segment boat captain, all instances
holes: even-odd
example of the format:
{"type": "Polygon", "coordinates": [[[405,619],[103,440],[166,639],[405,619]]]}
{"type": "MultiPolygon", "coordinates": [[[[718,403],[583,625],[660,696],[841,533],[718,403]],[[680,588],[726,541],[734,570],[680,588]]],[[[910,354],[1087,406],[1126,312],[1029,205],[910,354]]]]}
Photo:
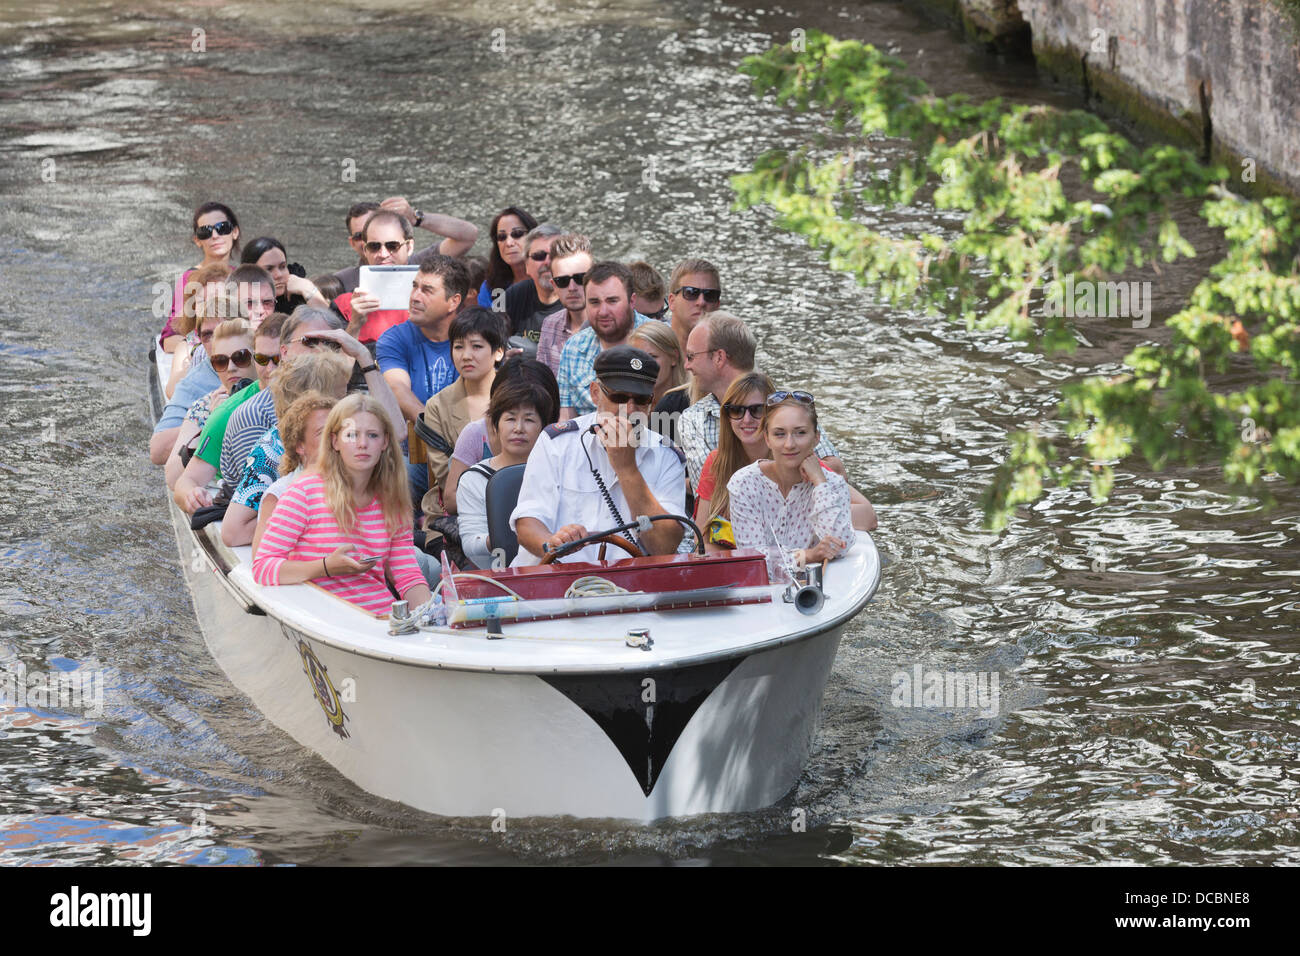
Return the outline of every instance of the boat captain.
{"type": "MultiPolygon", "coordinates": [[[[628,346],[618,346],[602,351],[594,360],[595,379],[588,388],[597,411],[546,427],[528,458],[517,504],[510,519],[521,546],[512,566],[537,564],[546,553],[601,531],[606,531],[637,520],[639,516],[685,515],[685,459],[682,452],[649,427],[647,419],[659,365],[646,351],[628,346]]],[[[648,530],[621,531],[650,555],[674,554],[682,540],[684,524],[674,521],[654,521],[648,530]]],[[[600,545],[594,542],[555,560],[599,561],[600,545]]],[[[616,545],[607,558],[616,560],[626,556],[616,545]]]]}

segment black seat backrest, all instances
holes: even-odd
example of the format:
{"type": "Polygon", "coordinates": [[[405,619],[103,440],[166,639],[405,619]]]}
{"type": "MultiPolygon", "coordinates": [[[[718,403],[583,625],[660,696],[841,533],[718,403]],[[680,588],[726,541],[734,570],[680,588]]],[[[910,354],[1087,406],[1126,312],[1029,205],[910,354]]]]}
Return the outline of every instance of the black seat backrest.
{"type": "Polygon", "coordinates": [[[518,541],[510,526],[510,518],[518,500],[525,468],[524,463],[501,468],[488,481],[486,487],[486,515],[490,542],[494,552],[498,549],[505,551],[505,564],[512,562],[518,552],[518,541]]]}

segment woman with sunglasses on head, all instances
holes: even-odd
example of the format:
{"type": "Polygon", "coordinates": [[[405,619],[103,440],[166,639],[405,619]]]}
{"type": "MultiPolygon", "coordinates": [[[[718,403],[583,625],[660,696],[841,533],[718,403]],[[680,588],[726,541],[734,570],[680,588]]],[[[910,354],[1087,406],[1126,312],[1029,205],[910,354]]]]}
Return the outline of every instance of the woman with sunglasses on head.
{"type": "MultiPolygon", "coordinates": [[[[774,391],[773,384],[766,374],[756,370],[736,379],[724,394],[721,413],[724,424],[719,430],[719,446],[705,460],[696,492],[695,520],[705,531],[707,550],[714,551],[736,547],[730,521],[728,483],[733,475],[744,467],[771,455],[761,427],[766,397],[774,391]]],[[[851,516],[854,529],[869,531],[876,529],[876,517],[870,502],[850,484],[851,516]]],[[[833,470],[824,460],[820,466],[827,471],[833,470]]]]}
{"type": "Polygon", "coordinates": [[[798,567],[839,557],[852,545],[854,537],[849,486],[839,475],[824,468],[814,450],[818,442],[817,419],[813,395],[803,391],[776,391],[766,396],[760,430],[771,455],[739,469],[726,484],[735,546],[767,551],[769,573],[779,581],[790,564],[798,567]]]}
{"type": "Polygon", "coordinates": [[[478,293],[478,304],[489,309],[493,308],[493,289],[504,290],[514,283],[527,278],[523,241],[524,236],[537,225],[537,220],[518,206],[510,206],[499,212],[491,222],[488,235],[491,243],[487,275],[478,293]]]}
{"type": "Polygon", "coordinates": [[[186,282],[194,271],[205,266],[218,264],[231,265],[231,257],[239,251],[239,227],[237,219],[231,208],[220,202],[204,202],[193,213],[193,241],[204,257],[199,265],[184,272],[176,284],[168,318],[159,338],[164,351],[173,352],[180,343],[181,337],[175,327],[178,314],[182,309],[185,297],[186,282]]]}
{"type": "Polygon", "coordinates": [[[329,414],[316,462],[279,499],[253,561],[253,578],[263,586],[311,582],[373,614],[385,615],[394,601],[386,580],[390,577],[398,594],[414,608],[432,596],[418,562],[412,538],[412,504],[398,436],[385,409],[369,395],[353,394],[341,400],[329,414]]]}
{"type": "Polygon", "coordinates": [[[211,419],[214,412],[238,391],[240,382],[255,380],[253,355],[254,337],[248,322],[241,318],[223,320],[205,317],[201,319],[201,328],[210,327],[212,322],[216,322],[208,347],[208,360],[220,383],[217,389],[195,402],[187,413],[165,468],[168,487],[174,489],[187,463],[182,458],[182,450],[193,444],[211,419]]]}
{"type": "Polygon", "coordinates": [[[275,311],[289,314],[298,306],[306,304],[324,308],[329,304],[324,296],[306,276],[305,270],[296,263],[289,263],[285,247],[278,239],[263,236],[254,239],[244,248],[241,257],[241,263],[257,265],[270,274],[274,283],[275,311]]]}

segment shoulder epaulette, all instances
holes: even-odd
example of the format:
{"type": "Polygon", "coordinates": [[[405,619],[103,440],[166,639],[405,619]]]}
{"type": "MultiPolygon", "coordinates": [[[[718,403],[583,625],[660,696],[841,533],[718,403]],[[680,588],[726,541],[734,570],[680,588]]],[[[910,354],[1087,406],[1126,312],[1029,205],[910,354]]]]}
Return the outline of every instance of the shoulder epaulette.
{"type": "Polygon", "coordinates": [[[553,438],[565,433],[576,431],[578,428],[577,420],[571,419],[564,422],[558,422],[547,426],[544,430],[547,436],[553,438]]]}

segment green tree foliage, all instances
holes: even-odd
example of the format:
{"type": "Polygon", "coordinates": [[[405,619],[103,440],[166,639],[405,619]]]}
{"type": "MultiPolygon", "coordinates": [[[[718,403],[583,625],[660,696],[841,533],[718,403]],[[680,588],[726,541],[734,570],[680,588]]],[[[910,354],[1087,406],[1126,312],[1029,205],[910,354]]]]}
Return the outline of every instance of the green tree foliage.
{"type": "Polygon", "coordinates": [[[988,526],[1000,530],[1019,506],[1039,499],[1046,485],[1088,480],[1095,501],[1109,496],[1116,462],[1138,453],[1151,468],[1218,461],[1230,485],[1269,498],[1260,482],[1270,473],[1294,482],[1300,474],[1300,403],[1294,381],[1300,356],[1299,218],[1295,203],[1277,196],[1251,202],[1225,189],[1226,169],[1204,165],[1187,151],[1163,144],[1140,149],[1089,112],[935,96],[921,81],[904,73],[902,62],[867,45],[810,31],[798,51],[786,45],[746,59],[740,69],[753,78],[754,91],[801,111],[818,110],[828,119],[832,137],[760,156],[751,171],[732,177],[738,209],[765,203],[778,214],[778,226],[802,235],[838,269],[855,275],[887,301],[964,319],[970,327],[997,328],[1049,351],[1074,349],[1075,333],[1059,305],[1066,289],[1122,276],[1127,269],[1196,255],[1173,218],[1174,202],[1199,201],[1200,216],[1223,234],[1228,254],[1210,270],[1155,342],[1135,348],[1125,359],[1127,374],[1071,382],[1063,387],[1058,425],[1010,434],[1008,455],[982,499],[988,526]],[[920,232],[907,212],[918,200],[960,214],[961,230],[920,232]],[[889,138],[910,139],[913,149],[900,151],[889,138]]]}

